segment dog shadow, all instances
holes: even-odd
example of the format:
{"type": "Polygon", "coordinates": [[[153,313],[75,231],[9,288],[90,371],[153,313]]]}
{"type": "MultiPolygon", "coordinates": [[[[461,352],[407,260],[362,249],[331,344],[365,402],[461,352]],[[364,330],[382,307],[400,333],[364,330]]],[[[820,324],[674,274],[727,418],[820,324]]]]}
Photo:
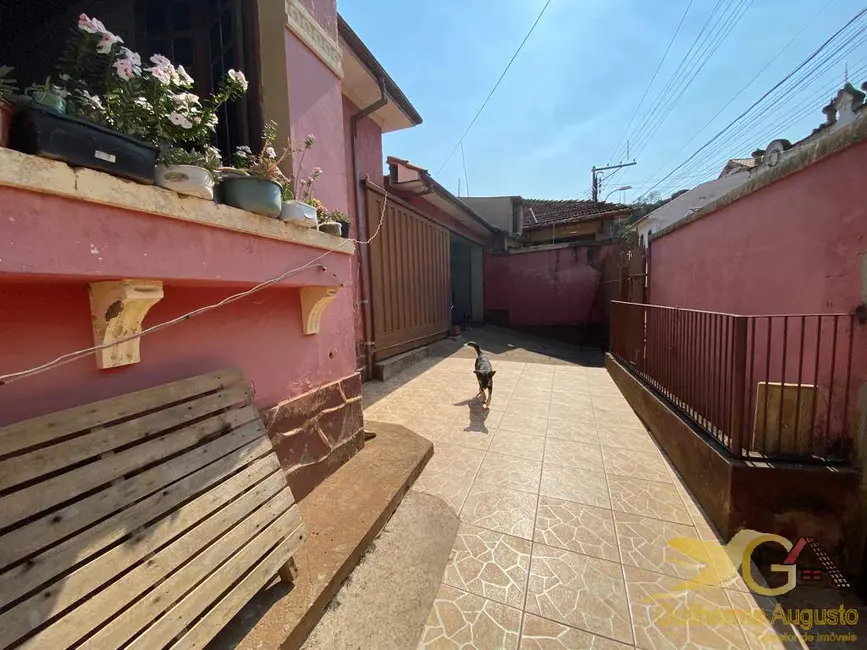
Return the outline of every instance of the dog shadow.
{"type": "Polygon", "coordinates": [[[474,397],[454,404],[456,406],[467,406],[469,421],[463,430],[469,432],[477,432],[485,434],[491,433],[485,422],[491,414],[491,409],[485,407],[483,399],[479,394],[474,397]]]}

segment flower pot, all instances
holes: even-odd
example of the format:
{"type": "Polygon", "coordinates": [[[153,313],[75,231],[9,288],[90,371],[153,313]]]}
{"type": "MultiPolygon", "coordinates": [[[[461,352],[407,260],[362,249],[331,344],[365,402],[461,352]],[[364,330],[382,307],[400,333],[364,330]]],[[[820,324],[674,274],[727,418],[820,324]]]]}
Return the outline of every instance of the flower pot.
{"type": "Polygon", "coordinates": [[[40,105],[58,113],[66,113],[66,102],[64,97],[50,91],[42,90],[29,91],[27,96],[40,105]]]}
{"type": "Polygon", "coordinates": [[[348,239],[350,236],[350,222],[339,222],[341,226],[341,236],[348,239]]]}
{"type": "Polygon", "coordinates": [[[158,164],[155,171],[156,177],[156,184],[161,187],[172,190],[178,193],[208,200],[214,200],[214,177],[206,168],[190,165],[166,165],[158,164]]]}
{"type": "Polygon", "coordinates": [[[341,234],[341,224],[337,222],[328,222],[319,224],[319,230],[327,234],[339,237],[341,234]]]}
{"type": "Polygon", "coordinates": [[[315,208],[303,202],[295,200],[283,201],[280,216],[280,220],[304,227],[313,228],[317,227],[317,212],[315,208]]]}
{"type": "Polygon", "coordinates": [[[276,182],[264,179],[244,176],[245,177],[230,177],[223,180],[220,193],[222,202],[230,206],[275,218],[280,216],[282,205],[282,191],[280,185],[276,182]]]}
{"type": "Polygon", "coordinates": [[[61,114],[37,105],[30,105],[16,111],[10,131],[10,146],[20,151],[62,161],[74,166],[87,167],[146,184],[154,184],[157,148],[117,132],[71,116],[61,114]]]}
{"type": "Polygon", "coordinates": [[[14,111],[14,106],[10,103],[0,98],[0,146],[7,147],[9,142],[9,135],[10,127],[14,111]]]}

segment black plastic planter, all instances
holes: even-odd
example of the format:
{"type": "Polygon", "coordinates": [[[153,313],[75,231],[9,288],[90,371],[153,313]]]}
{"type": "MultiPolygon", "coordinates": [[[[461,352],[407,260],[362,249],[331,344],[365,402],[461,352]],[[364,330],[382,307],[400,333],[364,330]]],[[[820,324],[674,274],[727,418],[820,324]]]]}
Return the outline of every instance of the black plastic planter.
{"type": "Polygon", "coordinates": [[[155,180],[155,165],[158,149],[147,144],[117,132],[71,116],[65,115],[34,105],[30,105],[19,110],[13,119],[10,132],[10,147],[23,152],[62,161],[74,166],[91,168],[146,184],[153,184],[155,180]]]}

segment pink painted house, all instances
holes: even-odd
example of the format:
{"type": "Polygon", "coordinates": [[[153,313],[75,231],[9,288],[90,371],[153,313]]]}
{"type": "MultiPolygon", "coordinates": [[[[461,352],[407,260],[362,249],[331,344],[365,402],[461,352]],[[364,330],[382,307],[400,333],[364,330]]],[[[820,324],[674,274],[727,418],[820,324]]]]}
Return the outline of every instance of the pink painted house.
{"type": "MultiPolygon", "coordinates": [[[[366,250],[350,241],[226,206],[0,148],[0,377],[0,426],[44,414],[230,366],[240,367],[255,386],[255,397],[298,499],[306,494],[364,445],[357,343],[364,335],[363,298],[370,280],[360,271],[366,250]],[[88,354],[43,372],[17,374],[126,333],[146,329],[223,300],[282,274],[286,277],[266,289],[122,345],[122,355],[88,354]]],[[[207,93],[211,67],[243,69],[252,83],[247,100],[225,114],[217,140],[224,152],[244,143],[256,145],[262,123],[277,120],[282,136],[302,140],[310,132],[318,139],[307,160],[324,171],[316,193],[329,209],[345,211],[359,227],[351,230],[359,240],[369,236],[360,217],[363,180],[382,181],[382,134],[420,124],[421,118],[383,68],[338,15],[335,2],[259,0],[180,1],[120,0],[106,10],[104,2],[10,2],[1,11],[20,15],[12,34],[11,20],[0,23],[0,61],[15,65],[23,82],[49,73],[42,66],[80,12],[96,15],[142,53],[165,52],[193,72],[207,93]],[[29,57],[24,37],[35,28],[52,33],[45,56],[29,57]]]]}

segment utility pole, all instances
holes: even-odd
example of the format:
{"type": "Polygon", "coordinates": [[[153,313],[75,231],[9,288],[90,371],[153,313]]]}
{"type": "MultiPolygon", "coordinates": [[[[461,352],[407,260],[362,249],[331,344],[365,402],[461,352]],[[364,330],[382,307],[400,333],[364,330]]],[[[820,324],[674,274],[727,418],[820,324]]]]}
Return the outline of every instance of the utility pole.
{"type": "Polygon", "coordinates": [[[599,172],[618,169],[635,165],[638,163],[634,161],[632,162],[596,168],[595,165],[591,170],[592,177],[591,192],[592,199],[594,202],[598,201],[598,195],[600,187],[600,178],[599,172]]]}

